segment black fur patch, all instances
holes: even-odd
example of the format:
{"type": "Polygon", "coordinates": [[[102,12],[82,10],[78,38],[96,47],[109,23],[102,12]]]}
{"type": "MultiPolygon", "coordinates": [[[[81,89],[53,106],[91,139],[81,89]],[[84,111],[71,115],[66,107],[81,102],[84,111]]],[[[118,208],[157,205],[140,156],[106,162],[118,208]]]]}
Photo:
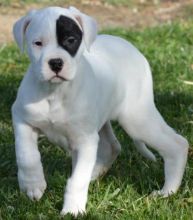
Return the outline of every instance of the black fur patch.
{"type": "Polygon", "coordinates": [[[74,21],[68,17],[62,15],[57,19],[56,24],[56,31],[57,41],[59,45],[60,46],[66,50],[71,56],[75,56],[76,53],[81,43],[82,39],[82,32],[78,26],[75,21],[74,21]]]}

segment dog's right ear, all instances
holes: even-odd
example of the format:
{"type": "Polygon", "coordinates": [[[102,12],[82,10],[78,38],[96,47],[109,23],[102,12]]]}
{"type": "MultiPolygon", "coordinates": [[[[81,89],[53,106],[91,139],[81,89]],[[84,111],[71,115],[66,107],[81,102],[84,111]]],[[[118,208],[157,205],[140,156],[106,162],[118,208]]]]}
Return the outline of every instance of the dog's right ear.
{"type": "Polygon", "coordinates": [[[17,21],[14,25],[13,28],[13,34],[16,42],[22,53],[23,51],[24,53],[24,38],[26,30],[28,26],[31,21],[33,16],[36,12],[36,10],[34,10],[30,11],[26,16],[24,16],[17,21]]]}
{"type": "Polygon", "coordinates": [[[79,10],[74,7],[70,6],[69,9],[71,11],[75,18],[77,20],[83,31],[83,36],[86,47],[89,52],[91,45],[95,40],[97,35],[97,24],[95,20],[91,17],[85,14],[80,12],[79,10]]]}

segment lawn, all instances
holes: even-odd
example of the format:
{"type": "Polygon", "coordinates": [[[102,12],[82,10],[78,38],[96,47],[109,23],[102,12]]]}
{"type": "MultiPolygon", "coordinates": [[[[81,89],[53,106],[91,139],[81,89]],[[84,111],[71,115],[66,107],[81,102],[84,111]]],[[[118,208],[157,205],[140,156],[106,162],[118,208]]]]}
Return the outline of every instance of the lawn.
{"type": "MultiPolygon", "coordinates": [[[[142,157],[136,152],[130,139],[116,123],[114,123],[114,128],[118,138],[122,145],[122,152],[113,166],[106,176],[90,184],[87,211],[88,214],[78,219],[99,220],[111,219],[128,220],[139,220],[148,219],[168,220],[178,219],[188,220],[193,219],[193,168],[192,151],[190,148],[189,158],[185,174],[181,188],[177,194],[166,199],[160,198],[153,198],[148,196],[151,191],[162,186],[163,182],[163,163],[161,159],[158,155],[158,162],[154,163],[147,160],[142,157]]],[[[63,151],[50,143],[45,138],[39,139],[39,146],[42,156],[45,174],[49,186],[40,202],[32,202],[23,194],[19,192],[17,180],[17,170],[14,149],[14,142],[10,111],[11,106],[15,98],[18,86],[27,67],[29,62],[25,55],[21,55],[15,45],[7,45],[0,48],[0,219],[6,220],[9,219],[29,220],[46,219],[61,219],[59,213],[62,207],[64,187],[71,170],[70,159],[63,151]]],[[[178,132],[185,136],[189,141],[191,146],[193,143],[193,85],[184,84],[184,81],[193,81],[193,26],[191,23],[181,24],[174,24],[145,29],[142,31],[136,31],[120,29],[103,31],[107,33],[120,36],[130,41],[140,49],[148,59],[152,68],[154,83],[155,102],[158,108],[168,123],[178,132]]],[[[63,219],[73,219],[70,215],[63,219]]]]}

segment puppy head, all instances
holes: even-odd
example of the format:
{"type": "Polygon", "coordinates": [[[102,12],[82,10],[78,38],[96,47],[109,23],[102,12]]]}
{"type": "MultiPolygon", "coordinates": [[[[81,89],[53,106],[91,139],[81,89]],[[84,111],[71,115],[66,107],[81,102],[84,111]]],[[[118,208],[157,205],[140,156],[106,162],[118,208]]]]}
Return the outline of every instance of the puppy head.
{"type": "Polygon", "coordinates": [[[26,42],[27,49],[32,65],[35,74],[40,81],[46,81],[54,83],[59,83],[72,80],[75,77],[78,64],[80,57],[85,50],[89,50],[97,34],[97,28],[95,20],[79,11],[73,7],[66,9],[58,7],[51,7],[35,11],[36,10],[30,12],[15,23],[13,30],[14,37],[21,51],[24,51],[24,43],[26,42]]]}

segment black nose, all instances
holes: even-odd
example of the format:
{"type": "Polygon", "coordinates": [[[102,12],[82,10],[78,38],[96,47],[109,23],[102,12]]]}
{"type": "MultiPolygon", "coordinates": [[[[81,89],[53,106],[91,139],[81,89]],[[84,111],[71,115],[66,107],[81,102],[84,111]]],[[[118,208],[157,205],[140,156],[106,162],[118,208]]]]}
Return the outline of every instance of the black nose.
{"type": "Polygon", "coordinates": [[[63,60],[59,58],[55,58],[57,59],[50,59],[48,63],[52,71],[54,71],[56,74],[62,70],[63,64],[63,60]]]}

